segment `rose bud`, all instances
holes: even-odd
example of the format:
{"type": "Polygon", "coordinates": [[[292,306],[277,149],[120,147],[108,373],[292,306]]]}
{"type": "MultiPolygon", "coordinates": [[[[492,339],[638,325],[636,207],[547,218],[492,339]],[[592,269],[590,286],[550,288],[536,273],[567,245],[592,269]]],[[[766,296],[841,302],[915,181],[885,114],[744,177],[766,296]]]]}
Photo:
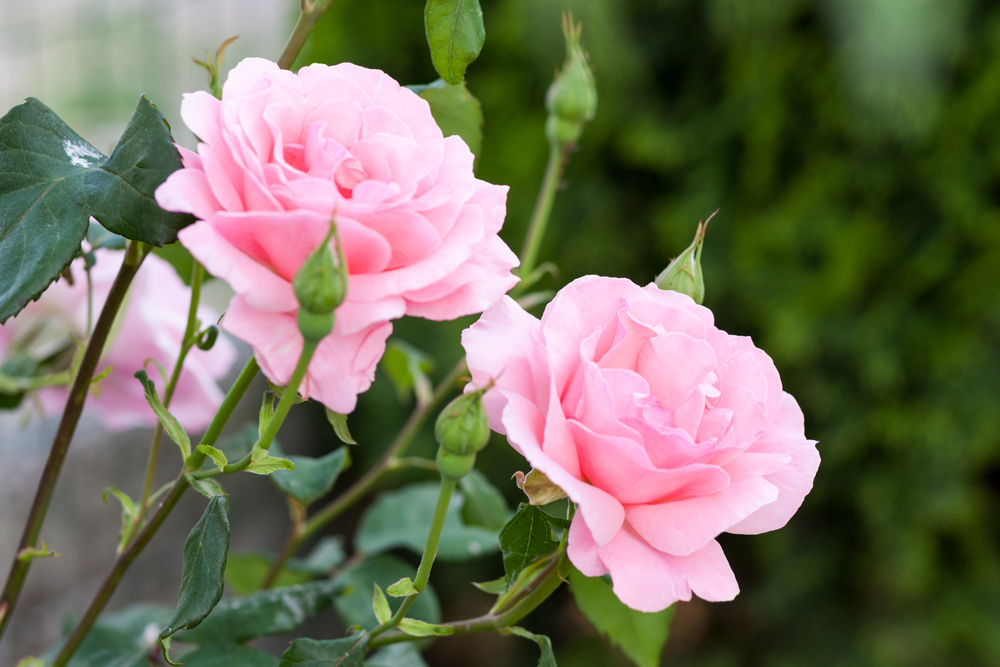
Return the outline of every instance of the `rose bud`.
{"type": "Polygon", "coordinates": [[[336,258],[329,245],[335,233],[335,228],[332,224],[330,230],[321,244],[313,251],[295,274],[292,284],[294,293],[300,305],[298,320],[300,331],[307,340],[319,341],[332,331],[334,323],[334,311],[344,300],[347,290],[347,281],[344,261],[342,256],[336,258]]]}
{"type": "Polygon", "coordinates": [[[435,436],[441,448],[454,455],[463,456],[474,454],[482,450],[488,443],[490,435],[489,420],[482,403],[482,395],[485,390],[480,389],[462,395],[453,400],[439,415],[435,424],[435,436]]]}
{"type": "Polygon", "coordinates": [[[476,459],[476,453],[464,455],[453,454],[443,447],[439,447],[436,458],[436,462],[437,468],[442,478],[456,480],[460,479],[468,474],[474,467],[476,459]]]}
{"type": "Polygon", "coordinates": [[[571,16],[563,15],[563,31],[566,39],[567,55],[563,68],[548,90],[546,97],[546,108],[549,114],[546,125],[546,135],[552,145],[567,146],[576,143],[582,134],[584,125],[595,117],[598,99],[594,79],[588,64],[588,57],[580,46],[581,24],[573,24],[571,16]]]}
{"type": "Polygon", "coordinates": [[[699,222],[693,242],[661,272],[655,281],[656,286],[663,290],[670,290],[690,296],[698,305],[703,303],[705,293],[704,278],[701,263],[701,257],[705,230],[709,221],[699,222]]]}

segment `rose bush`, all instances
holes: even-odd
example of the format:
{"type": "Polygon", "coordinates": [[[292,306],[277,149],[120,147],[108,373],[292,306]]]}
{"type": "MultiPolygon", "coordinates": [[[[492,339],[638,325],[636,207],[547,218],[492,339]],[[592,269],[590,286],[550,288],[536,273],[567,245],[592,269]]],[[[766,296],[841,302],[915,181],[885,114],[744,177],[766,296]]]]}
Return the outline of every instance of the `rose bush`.
{"type": "Polygon", "coordinates": [[[333,67],[310,65],[292,74],[263,59],[245,59],[230,72],[220,101],[205,91],[185,95],[180,115],[200,140],[196,153],[182,150],[185,168],[174,173],[156,192],[157,201],[166,210],[190,212],[200,220],[180,233],[180,240],[209,271],[227,281],[236,293],[222,323],[224,328],[253,346],[263,372],[274,382],[287,384],[303,346],[296,322],[298,306],[290,282],[306,256],[322,241],[334,216],[349,270],[348,298],[337,310],[335,330],[320,343],[300,391],[340,413],[353,411],[357,395],[368,388],[392,327],[389,321],[407,314],[441,321],[486,310],[514,285],[517,258],[497,236],[504,220],[507,189],[474,178],[473,155],[458,136],[444,138],[426,102],[382,72],[345,63],[333,67]]]}
{"type": "Polygon", "coordinates": [[[589,577],[610,573],[616,595],[627,605],[641,611],[659,611],[678,600],[689,600],[692,592],[709,601],[731,600],[738,592],[737,582],[716,538],[722,532],[753,534],[781,528],[798,508],[811,487],[820,459],[814,443],[804,438],[803,415],[793,397],[784,391],[772,360],[746,337],[732,336],[714,326],[711,312],[684,295],[650,286],[642,288],[627,280],[591,276],[576,280],[560,291],[539,321],[506,297],[462,335],[474,384],[496,383],[485,397],[493,429],[506,435],[511,444],[579,506],[569,531],[568,554],[574,565],[589,577]]]}
{"type": "MultiPolygon", "coordinates": [[[[152,427],[158,422],[145,398],[142,386],[134,377],[135,371],[146,368],[162,390],[166,380],[160,380],[151,360],[158,362],[170,373],[181,346],[191,293],[168,263],[155,255],[149,255],[135,278],[98,366],[99,373],[110,367],[110,372],[93,386],[85,406],[85,413],[97,417],[108,430],[119,431],[135,427],[152,427]]],[[[16,354],[26,355],[37,362],[56,356],[61,367],[68,367],[75,349],[74,340],[84,340],[87,334],[87,282],[83,257],[71,263],[72,284],[65,278],[52,285],[42,296],[0,327],[0,362],[9,361],[16,354]]],[[[191,348],[169,408],[187,430],[198,431],[207,427],[224,396],[215,382],[227,373],[237,356],[231,342],[220,336],[210,351],[191,348]]],[[[93,252],[97,260],[91,271],[93,318],[99,314],[124,258],[124,253],[99,248],[93,252]]],[[[63,410],[69,390],[65,385],[39,389],[37,395],[45,414],[58,415],[63,410]]],[[[219,316],[211,309],[202,305],[197,313],[204,326],[214,323],[219,316]]]]}

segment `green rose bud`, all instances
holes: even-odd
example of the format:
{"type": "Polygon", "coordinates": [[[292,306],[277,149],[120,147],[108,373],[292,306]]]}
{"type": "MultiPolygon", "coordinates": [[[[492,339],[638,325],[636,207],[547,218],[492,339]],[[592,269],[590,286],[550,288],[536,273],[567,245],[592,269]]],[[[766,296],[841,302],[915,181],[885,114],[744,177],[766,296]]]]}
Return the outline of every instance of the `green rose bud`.
{"type": "Polygon", "coordinates": [[[333,327],[335,310],[345,299],[347,288],[347,280],[346,267],[340,246],[339,237],[337,241],[338,254],[334,255],[329,243],[336,235],[336,227],[332,222],[330,230],[321,244],[310,254],[294,276],[292,284],[295,295],[300,304],[299,317],[299,328],[307,340],[317,341],[329,334],[333,327]]]}
{"type": "Polygon", "coordinates": [[[571,15],[563,15],[563,31],[566,39],[567,57],[562,69],[549,89],[546,96],[546,108],[549,114],[546,125],[546,135],[550,142],[559,146],[566,146],[576,143],[581,136],[585,124],[595,117],[598,99],[594,79],[588,64],[588,57],[580,45],[581,25],[573,23],[571,15]]]}
{"type": "Polygon", "coordinates": [[[461,456],[478,453],[488,444],[490,431],[487,413],[482,404],[482,395],[486,389],[481,389],[459,396],[447,405],[437,418],[435,425],[435,437],[442,448],[452,454],[461,456]]]}
{"type": "Polygon", "coordinates": [[[476,459],[476,454],[459,455],[451,453],[443,447],[439,447],[437,452],[436,461],[437,468],[442,478],[458,480],[467,475],[474,467],[476,459]]]}
{"type": "Polygon", "coordinates": [[[655,283],[661,289],[674,291],[688,295],[698,304],[703,303],[705,292],[704,278],[701,263],[701,257],[705,230],[712,216],[705,223],[699,222],[694,239],[690,246],[671,262],[666,269],[657,276],[655,283]]]}

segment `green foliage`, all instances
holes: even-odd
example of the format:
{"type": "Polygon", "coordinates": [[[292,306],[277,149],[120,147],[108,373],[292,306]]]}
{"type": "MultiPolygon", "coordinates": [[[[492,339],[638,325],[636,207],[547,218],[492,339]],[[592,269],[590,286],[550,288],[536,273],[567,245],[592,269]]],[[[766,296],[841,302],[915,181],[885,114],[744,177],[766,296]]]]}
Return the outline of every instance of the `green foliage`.
{"type": "Polygon", "coordinates": [[[405,643],[391,644],[384,647],[375,653],[364,663],[365,667],[428,667],[421,656],[419,649],[411,642],[405,643]]]}
{"type": "Polygon", "coordinates": [[[184,546],[184,564],[177,606],[173,616],[159,635],[162,640],[167,639],[180,630],[194,628],[204,620],[218,603],[222,596],[224,585],[224,575],[229,544],[230,528],[226,508],[226,497],[216,496],[210,499],[204,513],[189,535],[184,546]]]}
{"type": "MultiPolygon", "coordinates": [[[[341,537],[329,536],[322,538],[307,558],[288,558],[273,584],[276,589],[306,582],[312,579],[327,577],[331,571],[345,559],[341,537]]],[[[244,595],[258,590],[274,559],[274,554],[255,552],[230,552],[227,559],[225,578],[227,582],[237,594],[244,595]]]]}
{"type": "MultiPolygon", "coordinates": [[[[375,627],[377,621],[372,610],[370,592],[376,583],[384,590],[403,577],[413,577],[416,571],[413,566],[394,556],[378,556],[349,568],[337,576],[335,581],[350,586],[350,590],[336,599],[334,603],[338,613],[346,626],[356,625],[364,627],[375,627]]],[[[407,616],[431,623],[440,622],[440,607],[433,588],[429,586],[416,599],[407,616]]]]}
{"type": "Polygon", "coordinates": [[[416,395],[418,403],[424,404],[429,401],[433,392],[431,383],[427,375],[434,367],[434,359],[428,355],[403,341],[394,338],[389,341],[384,354],[380,362],[380,367],[387,375],[397,392],[400,402],[405,402],[408,398],[411,391],[416,395]]]}
{"type": "Polygon", "coordinates": [[[103,500],[107,505],[109,493],[113,494],[120,502],[122,506],[122,526],[120,531],[119,542],[117,550],[119,554],[126,546],[128,537],[138,516],[138,509],[131,497],[114,487],[107,487],[101,496],[103,500]]]}
{"type": "Polygon", "coordinates": [[[162,403],[157,393],[155,383],[149,379],[147,373],[143,370],[139,370],[134,375],[142,384],[146,399],[159,421],[170,438],[179,446],[183,460],[187,460],[191,453],[191,440],[179,422],[162,403]]]}
{"type": "Polygon", "coordinates": [[[334,412],[327,407],[325,411],[328,420],[340,440],[346,444],[353,445],[357,445],[357,443],[350,434],[347,423],[347,415],[334,412]]]}
{"type": "Polygon", "coordinates": [[[29,301],[36,298],[71,263],[88,231],[91,215],[111,232],[158,246],[175,240],[177,231],[194,220],[190,215],[165,212],[156,205],[152,192],[174,171],[181,167],[180,157],[161,113],[143,96],[112,154],[108,158],[76,134],[53,112],[34,97],[9,111],[0,121],[0,309],[0,323],[21,310],[29,301]]]}
{"type": "Polygon", "coordinates": [[[201,647],[183,656],[183,664],[188,667],[278,667],[279,663],[278,658],[249,647],[237,644],[210,644],[201,647]]]}
{"type": "Polygon", "coordinates": [[[483,15],[479,0],[427,0],[424,13],[425,31],[433,63],[440,76],[449,84],[456,85],[462,83],[466,67],[478,57],[485,40],[485,31],[483,23],[483,15]]]}
{"type": "Polygon", "coordinates": [[[512,584],[522,570],[555,552],[560,543],[552,536],[552,525],[560,521],[535,506],[522,503],[515,514],[500,532],[500,540],[507,585],[512,584]]]}
{"type": "Polygon", "coordinates": [[[386,589],[386,592],[393,597],[405,597],[411,595],[415,595],[419,593],[412,581],[409,577],[404,577],[386,589]]]}
{"type": "Polygon", "coordinates": [[[399,629],[410,636],[422,637],[441,636],[447,636],[454,633],[454,628],[449,626],[428,623],[410,618],[402,618],[399,624],[399,629]]]}
{"type": "Polygon", "coordinates": [[[381,588],[375,582],[374,587],[373,602],[372,604],[373,612],[379,624],[384,624],[388,622],[392,616],[392,612],[389,607],[387,598],[381,588]]]}
{"type": "Polygon", "coordinates": [[[615,595],[610,582],[601,577],[586,577],[574,568],[569,577],[571,591],[578,607],[599,632],[615,644],[639,667],[658,667],[661,653],[669,635],[669,626],[674,613],[674,606],[657,613],[643,613],[626,607],[615,595]]]}
{"type": "Polygon", "coordinates": [[[503,495],[491,484],[483,473],[474,469],[459,481],[459,485],[465,500],[462,510],[463,521],[470,526],[479,526],[491,531],[499,531],[511,517],[512,513],[509,508],[503,495]]]}
{"type": "Polygon", "coordinates": [[[537,667],[556,667],[556,662],[551,641],[547,636],[532,633],[518,626],[507,627],[507,632],[529,639],[537,643],[541,652],[537,667]]]}
{"type": "Polygon", "coordinates": [[[293,461],[289,459],[266,455],[253,461],[245,468],[246,471],[257,475],[268,476],[278,471],[294,471],[295,465],[293,461]]]}
{"type": "Polygon", "coordinates": [[[279,667],[362,667],[368,644],[369,638],[368,633],[362,632],[342,639],[328,640],[297,639],[292,642],[290,647],[282,656],[279,667]]]}
{"type": "Polygon", "coordinates": [[[217,643],[241,643],[263,636],[291,632],[307,620],[325,610],[344,589],[343,584],[325,580],[291,586],[260,591],[244,597],[226,600],[218,604],[200,624],[178,636],[179,641],[202,644],[217,643]]]}
{"type": "MultiPolygon", "coordinates": [[[[396,491],[383,493],[363,515],[355,536],[356,548],[367,553],[376,553],[398,547],[406,547],[419,554],[423,552],[432,521],[434,508],[439,494],[439,484],[434,482],[411,484],[396,491]]],[[[463,524],[461,514],[464,497],[456,492],[453,496],[444,522],[436,558],[443,561],[468,559],[494,551],[498,548],[495,532],[463,524]]]]}
{"type": "Polygon", "coordinates": [[[350,457],[347,447],[342,447],[322,457],[317,458],[293,456],[289,459],[294,465],[294,470],[277,471],[270,476],[272,483],[284,493],[293,497],[306,507],[325,495],[332,489],[341,472],[350,465],[350,457]]]}
{"type": "Polygon", "coordinates": [[[441,79],[419,90],[419,95],[429,103],[432,115],[446,137],[456,135],[463,139],[474,155],[478,157],[482,144],[483,118],[481,104],[468,90],[464,83],[457,85],[449,85],[441,79]]]}

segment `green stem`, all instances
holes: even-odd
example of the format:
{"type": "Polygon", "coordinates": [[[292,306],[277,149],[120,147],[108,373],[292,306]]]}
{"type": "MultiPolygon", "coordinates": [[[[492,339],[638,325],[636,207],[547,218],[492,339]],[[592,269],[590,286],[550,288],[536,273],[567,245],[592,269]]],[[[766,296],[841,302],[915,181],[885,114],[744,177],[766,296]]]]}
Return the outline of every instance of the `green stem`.
{"type": "MultiPolygon", "coordinates": [[[[195,343],[197,324],[197,312],[200,301],[201,288],[204,276],[204,267],[195,260],[192,272],[190,304],[186,326],[176,364],[164,391],[163,403],[165,407],[169,408],[172,397],[178,383],[186,356],[195,343]]],[[[139,505],[140,509],[138,519],[133,523],[132,534],[128,537],[130,541],[141,525],[149,508],[163,432],[163,425],[158,423],[154,434],[152,446],[149,455],[139,505]]]]}
{"type": "Polygon", "coordinates": [[[115,591],[129,566],[148,544],[187,489],[190,484],[182,473],[174,483],[173,488],[136,538],[116,559],[111,569],[82,617],[52,663],[50,667],[65,667],[86,636],[115,591]]]}
{"type": "Polygon", "coordinates": [[[406,597],[392,618],[372,630],[371,636],[374,637],[398,625],[421,592],[426,588],[439,545],[440,538],[450,501],[458,481],[457,479],[442,477],[439,493],[427,539],[415,579],[413,583],[417,593],[406,597]]]}
{"type": "Polygon", "coordinates": [[[283,69],[290,69],[316,24],[332,2],[332,0],[301,0],[301,13],[283,50],[277,61],[278,66],[283,69]]]}
{"type": "Polygon", "coordinates": [[[556,145],[551,145],[548,162],[529,226],[526,235],[520,259],[519,275],[524,279],[531,275],[535,268],[540,247],[544,236],[558,186],[562,176],[566,153],[564,148],[556,145]]]}
{"type": "Polygon", "coordinates": [[[93,376],[118,313],[125,299],[131,282],[150,248],[137,241],[130,241],[125,257],[92,332],[68,397],[30,513],[0,600],[0,639],[8,625],[31,564],[31,559],[21,560],[17,556],[24,548],[35,547],[63,464],[67,454],[87,397],[93,376]]]}
{"type": "Polygon", "coordinates": [[[318,346],[319,341],[312,341],[305,339],[299,361],[281,398],[272,418],[259,439],[258,446],[264,450],[268,450],[291,407],[295,402],[298,395],[298,390],[307,372],[309,364],[318,346]]]}
{"type": "MultiPolygon", "coordinates": [[[[259,367],[254,356],[252,354],[224,399],[220,407],[201,440],[200,444],[213,446],[216,442],[229,418],[251,383],[259,371],[259,367]]],[[[205,459],[205,455],[195,450],[188,459],[186,470],[195,471],[201,467],[205,459]]]]}

